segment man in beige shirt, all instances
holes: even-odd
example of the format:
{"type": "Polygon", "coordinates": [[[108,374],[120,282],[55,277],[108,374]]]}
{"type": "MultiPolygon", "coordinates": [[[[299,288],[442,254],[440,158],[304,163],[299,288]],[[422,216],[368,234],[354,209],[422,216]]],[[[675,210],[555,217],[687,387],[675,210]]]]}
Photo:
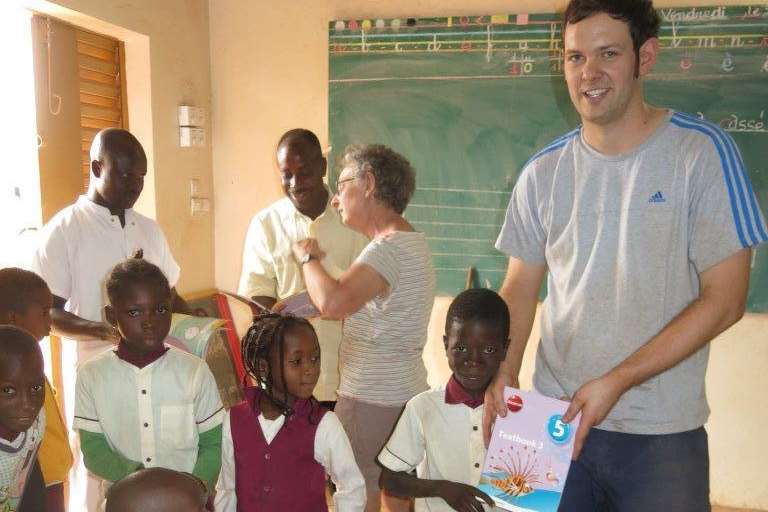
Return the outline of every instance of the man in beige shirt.
{"type": "MultiPolygon", "coordinates": [[[[308,238],[318,239],[326,253],[321,262],[329,273],[337,277],[351,265],[368,240],[343,225],[339,214],[330,204],[331,195],[323,180],[326,174],[327,163],[315,134],[306,129],[292,129],[282,136],[277,147],[277,162],[285,197],[256,214],[250,224],[246,237],[239,293],[252,298],[269,308],[277,301],[305,290],[300,263],[295,260],[291,247],[293,243],[308,238]]],[[[316,319],[312,323],[317,333],[321,348],[321,373],[314,395],[321,402],[335,402],[339,380],[338,358],[342,332],[341,322],[316,319]]]]}

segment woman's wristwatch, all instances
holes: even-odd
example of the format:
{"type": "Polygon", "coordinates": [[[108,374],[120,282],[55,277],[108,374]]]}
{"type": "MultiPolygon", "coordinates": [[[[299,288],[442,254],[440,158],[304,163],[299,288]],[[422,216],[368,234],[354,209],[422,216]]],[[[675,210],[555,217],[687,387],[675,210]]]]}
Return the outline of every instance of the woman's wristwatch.
{"type": "Polygon", "coordinates": [[[310,253],[305,253],[299,261],[300,266],[302,266],[310,261],[314,259],[318,259],[315,256],[310,253]]]}

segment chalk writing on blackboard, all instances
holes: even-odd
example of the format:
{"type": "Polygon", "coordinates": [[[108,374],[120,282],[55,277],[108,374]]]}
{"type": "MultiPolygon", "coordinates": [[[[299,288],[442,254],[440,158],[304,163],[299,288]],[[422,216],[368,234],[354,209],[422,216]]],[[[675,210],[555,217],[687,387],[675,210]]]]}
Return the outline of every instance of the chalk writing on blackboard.
{"type": "Polygon", "coordinates": [[[515,74],[529,74],[533,71],[534,61],[533,57],[527,54],[518,54],[517,52],[513,52],[508,60],[508,64],[511,66],[510,73],[515,74]]]}
{"type": "Polygon", "coordinates": [[[726,52],[721,65],[721,69],[726,72],[732,72],[735,68],[734,58],[730,52],[726,52]]]}
{"type": "Polygon", "coordinates": [[[492,55],[493,47],[491,32],[491,25],[486,25],[486,39],[487,43],[486,56],[486,62],[490,63],[492,55]]]}
{"type": "Polygon", "coordinates": [[[748,6],[743,16],[743,18],[747,19],[752,18],[760,18],[768,16],[768,8],[757,6],[748,6]]]}
{"type": "Polygon", "coordinates": [[[727,131],[732,132],[742,132],[763,133],[768,132],[764,119],[764,111],[761,111],[757,117],[753,118],[745,118],[741,117],[736,114],[731,114],[720,121],[720,126],[727,131]]]}
{"type": "Polygon", "coordinates": [[[675,48],[679,47],[682,40],[678,37],[677,30],[677,23],[673,21],[671,24],[672,37],[671,42],[671,47],[675,48]]]}
{"type": "Polygon", "coordinates": [[[549,48],[551,51],[560,50],[561,40],[559,36],[559,25],[556,23],[550,23],[550,35],[549,48]]]}
{"type": "Polygon", "coordinates": [[[427,46],[428,51],[433,51],[431,52],[438,51],[441,47],[441,43],[439,43],[437,39],[437,35],[435,33],[432,40],[427,46]]]}
{"type": "Polygon", "coordinates": [[[558,73],[562,72],[563,62],[562,54],[558,54],[550,58],[551,65],[549,69],[553,72],[558,73]]]}
{"type": "Polygon", "coordinates": [[[677,9],[675,8],[661,9],[661,16],[666,21],[683,21],[687,22],[694,21],[700,21],[723,20],[727,19],[725,7],[721,6],[714,8],[708,8],[704,9],[695,7],[687,9],[677,9]]]}

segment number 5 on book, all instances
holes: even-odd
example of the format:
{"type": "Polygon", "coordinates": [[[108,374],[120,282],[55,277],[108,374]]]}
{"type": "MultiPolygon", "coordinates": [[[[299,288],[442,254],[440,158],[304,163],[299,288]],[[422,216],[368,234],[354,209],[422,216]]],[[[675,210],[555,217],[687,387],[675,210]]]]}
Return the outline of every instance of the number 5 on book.
{"type": "Polygon", "coordinates": [[[552,441],[557,444],[563,444],[569,441],[571,434],[571,425],[562,422],[562,415],[556,414],[551,416],[548,422],[548,433],[552,441]]]}

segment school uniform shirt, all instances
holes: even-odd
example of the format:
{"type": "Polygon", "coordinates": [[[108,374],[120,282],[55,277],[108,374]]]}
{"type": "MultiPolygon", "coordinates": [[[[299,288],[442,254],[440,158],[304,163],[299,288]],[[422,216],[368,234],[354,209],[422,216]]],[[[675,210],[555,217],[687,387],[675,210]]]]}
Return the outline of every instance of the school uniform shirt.
{"type": "Polygon", "coordinates": [[[36,419],[28,430],[20,434],[11,441],[0,438],[0,512],[13,512],[17,509],[30,473],[34,465],[35,458],[42,440],[46,422],[45,412],[42,408],[36,419]]]}
{"type": "MultiPolygon", "coordinates": [[[[378,456],[379,463],[394,472],[409,472],[415,469],[418,477],[424,479],[445,480],[477,486],[482,472],[486,451],[482,436],[483,404],[473,408],[456,399],[457,392],[446,393],[448,387],[444,386],[420,393],[407,402],[403,412],[392,434],[378,456]]],[[[451,507],[441,498],[416,498],[414,511],[454,511],[451,507]]],[[[449,383],[449,388],[459,385],[449,383]]]]}
{"type": "MultiPolygon", "coordinates": [[[[333,497],[335,512],[348,512],[365,510],[366,494],[364,480],[357,465],[347,436],[337,416],[331,410],[324,413],[316,428],[314,442],[314,460],[323,467],[337,487],[333,497]]],[[[239,511],[236,490],[236,466],[230,412],[224,418],[222,430],[222,465],[218,483],[216,487],[215,510],[219,512],[234,512],[239,511]]],[[[258,423],[267,444],[271,444],[284,425],[286,418],[282,415],[271,421],[259,412],[258,423]]],[[[285,485],[301,489],[303,482],[284,482],[275,485],[285,485]]],[[[254,461],[254,466],[258,466],[259,461],[254,461]]]]}
{"type": "MultiPolygon", "coordinates": [[[[103,308],[108,303],[106,294],[105,281],[112,268],[117,264],[133,256],[137,250],[142,249],[146,260],[158,266],[168,279],[170,286],[175,287],[180,274],[180,269],[173,256],[160,226],[153,220],[131,209],[125,210],[125,227],[121,226],[119,217],[112,215],[108,208],[98,205],[82,194],[76,202],[57,213],[43,228],[38,247],[33,256],[30,269],[42,277],[54,295],[68,299],[65,310],[90,321],[103,321],[103,308]]],[[[111,346],[107,341],[95,340],[77,343],[78,361],[82,362],[111,346]]]]}
{"type": "Polygon", "coordinates": [[[170,346],[165,354],[143,368],[139,368],[119,358],[115,351],[108,351],[83,364],[78,371],[74,429],[105,435],[111,449],[127,459],[141,464],[145,467],[162,467],[185,472],[192,472],[197,461],[199,437],[221,424],[224,412],[215,381],[205,361],[170,346]]]}
{"type": "MultiPolygon", "coordinates": [[[[292,244],[309,237],[317,239],[326,256],[320,262],[333,277],[338,278],[352,263],[368,242],[367,238],[343,225],[338,211],[330,205],[330,190],[329,200],[323,213],[314,220],[299,212],[287,196],[254,215],[247,232],[243,255],[242,272],[237,293],[248,297],[267,296],[280,300],[306,290],[301,267],[293,256],[292,244]]],[[[341,321],[314,319],[310,321],[316,331],[321,348],[321,374],[314,392],[315,397],[324,401],[336,400],[336,391],[339,385],[339,348],[342,336],[341,321]]]]}

